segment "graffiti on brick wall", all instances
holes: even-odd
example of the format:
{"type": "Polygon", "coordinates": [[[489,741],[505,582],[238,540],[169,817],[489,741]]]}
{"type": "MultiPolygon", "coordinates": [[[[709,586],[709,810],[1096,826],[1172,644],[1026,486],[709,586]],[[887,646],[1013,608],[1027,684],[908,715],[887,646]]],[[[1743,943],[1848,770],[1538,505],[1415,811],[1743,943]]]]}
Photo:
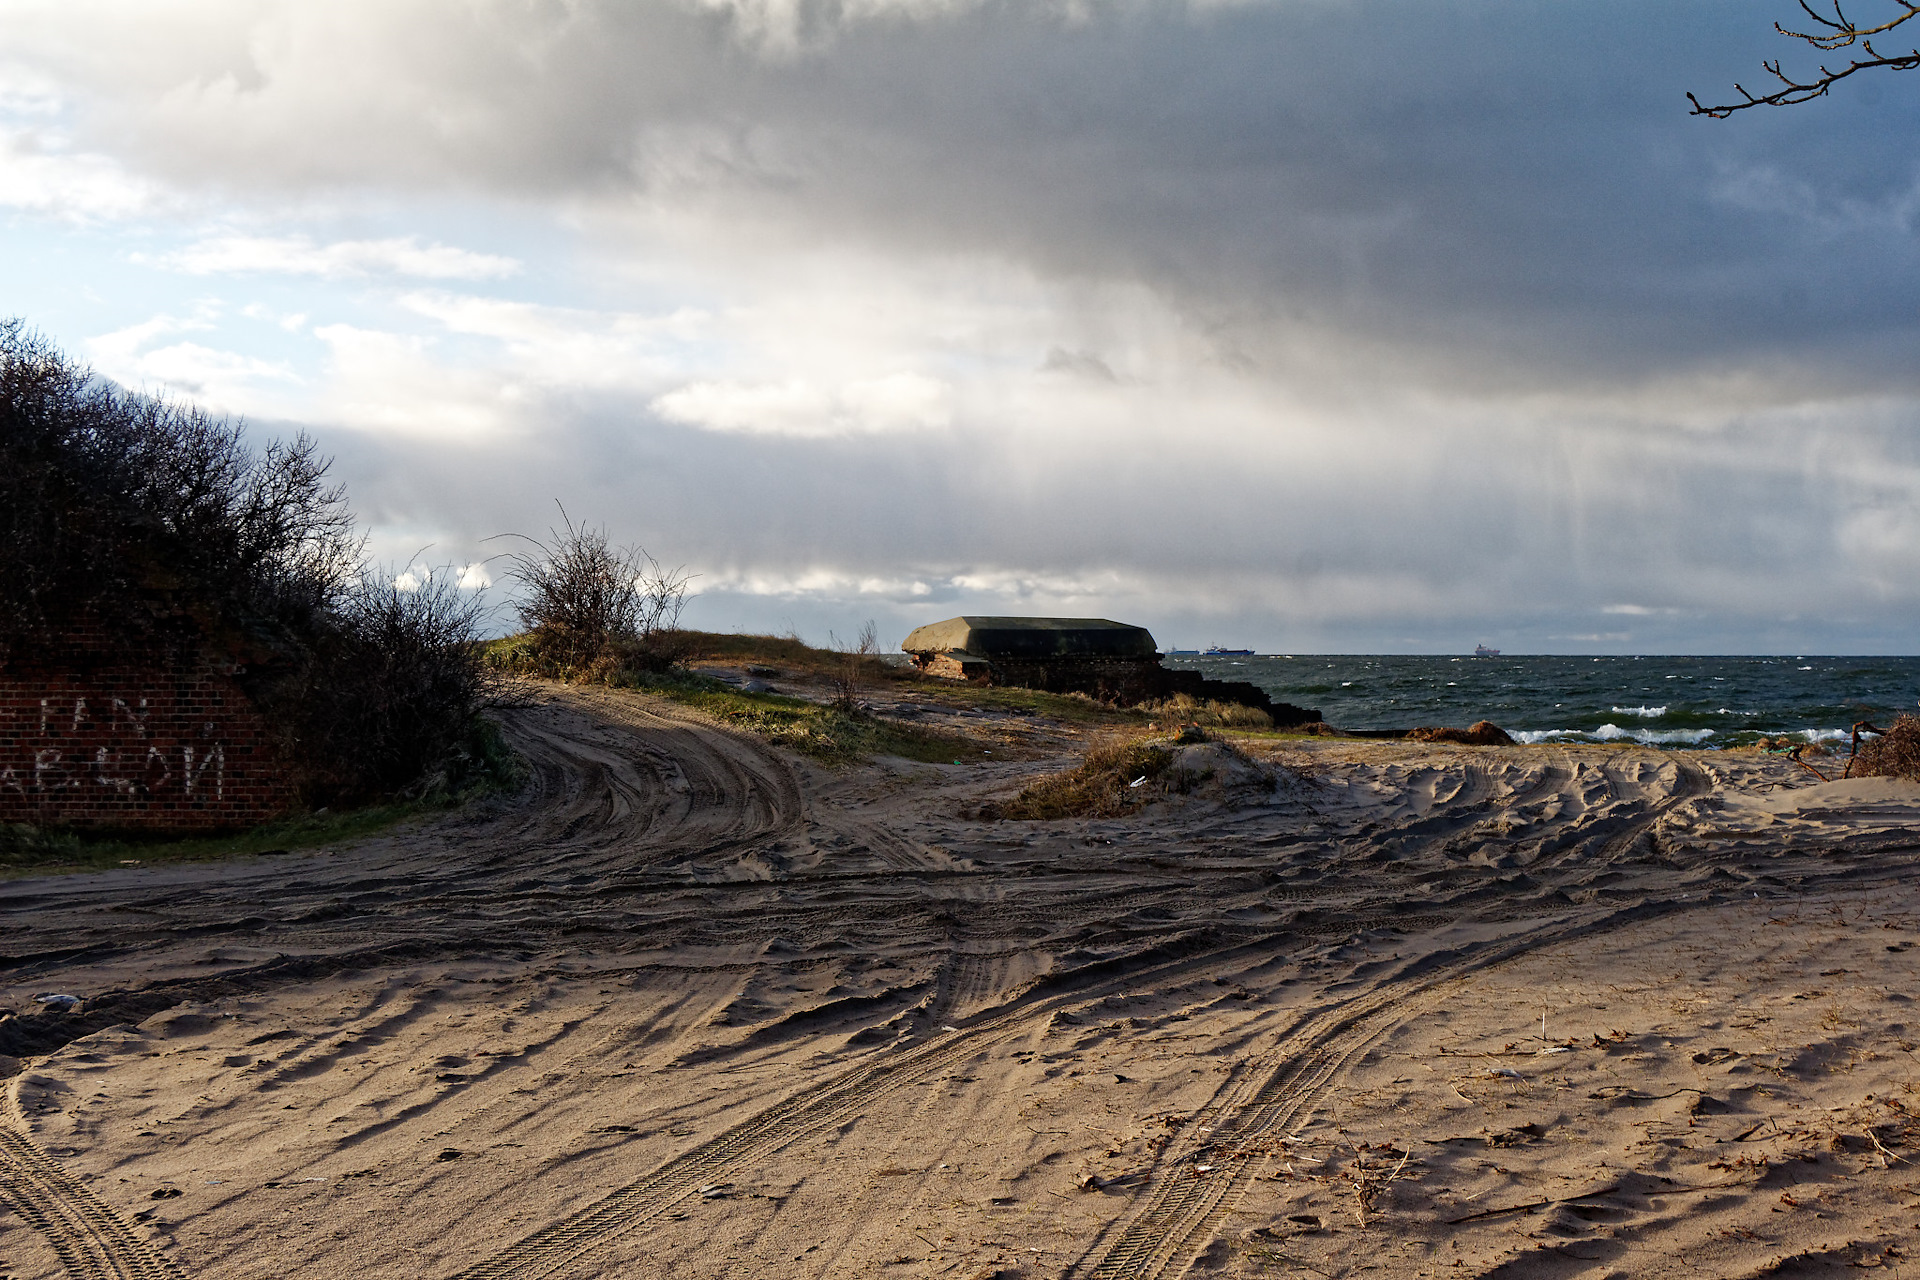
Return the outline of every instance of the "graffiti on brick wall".
{"type": "Polygon", "coordinates": [[[43,741],[101,730],[115,737],[121,745],[32,745],[31,764],[0,768],[0,791],[49,796],[75,791],[140,799],[174,795],[189,799],[224,801],[226,788],[226,743],[214,739],[217,726],[209,721],[201,727],[204,743],[163,745],[150,740],[148,697],[94,699],[83,697],[39,699],[39,736],[43,741]]]}

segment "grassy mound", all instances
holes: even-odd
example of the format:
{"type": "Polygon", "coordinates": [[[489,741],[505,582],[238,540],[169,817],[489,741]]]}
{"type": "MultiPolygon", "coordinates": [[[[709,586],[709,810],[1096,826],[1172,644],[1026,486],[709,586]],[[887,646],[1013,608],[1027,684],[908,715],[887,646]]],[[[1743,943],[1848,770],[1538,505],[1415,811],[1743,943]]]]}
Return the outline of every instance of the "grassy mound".
{"type": "Polygon", "coordinates": [[[1152,718],[1160,724],[1183,723],[1258,731],[1274,728],[1272,717],[1265,711],[1237,703],[1197,699],[1185,693],[1179,693],[1168,699],[1140,704],[1135,710],[1152,718]]]}
{"type": "Polygon", "coordinates": [[[930,731],[877,716],[774,693],[748,693],[721,681],[693,675],[632,673],[615,683],[620,687],[642,689],[705,712],[724,723],[827,763],[849,763],[875,755],[893,755],[930,764],[984,759],[990,750],[973,738],[930,731]]]}
{"type": "Polygon", "coordinates": [[[1036,780],[1009,801],[983,812],[982,816],[1028,820],[1117,817],[1132,812],[1157,795],[1149,795],[1149,784],[1167,774],[1174,764],[1174,753],[1140,738],[1124,738],[1095,743],[1077,768],[1036,780]]]}

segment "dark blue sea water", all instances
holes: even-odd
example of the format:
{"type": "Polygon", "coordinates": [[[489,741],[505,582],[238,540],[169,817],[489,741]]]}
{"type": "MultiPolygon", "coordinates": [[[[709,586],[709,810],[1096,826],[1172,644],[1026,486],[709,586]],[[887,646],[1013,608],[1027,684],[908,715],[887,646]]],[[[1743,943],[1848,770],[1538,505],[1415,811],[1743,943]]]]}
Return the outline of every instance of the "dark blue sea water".
{"type": "Polygon", "coordinates": [[[1708,748],[1741,745],[1767,734],[1794,733],[1813,740],[1847,737],[1853,723],[1867,718],[1884,725],[1900,712],[1913,712],[1920,697],[1920,657],[1578,657],[1300,656],[1168,657],[1166,666],[1198,669],[1215,679],[1252,681],[1278,700],[1320,709],[1328,722],[1346,729],[1400,729],[1491,720],[1522,741],[1636,741],[1649,744],[1708,748]]]}

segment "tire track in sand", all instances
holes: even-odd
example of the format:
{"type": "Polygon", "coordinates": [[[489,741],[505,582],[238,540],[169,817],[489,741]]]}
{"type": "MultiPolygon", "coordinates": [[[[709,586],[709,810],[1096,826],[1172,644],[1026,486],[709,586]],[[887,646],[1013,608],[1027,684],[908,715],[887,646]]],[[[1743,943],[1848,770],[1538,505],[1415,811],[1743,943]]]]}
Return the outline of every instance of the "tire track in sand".
{"type": "Polygon", "coordinates": [[[917,1081],[1022,1030],[1031,1011],[1011,1013],[905,1053],[889,1053],[769,1107],[578,1212],[538,1230],[498,1254],[459,1273],[455,1280],[532,1280],[552,1273],[584,1252],[654,1220],[739,1164],[766,1157],[783,1147],[861,1113],[881,1096],[917,1081]]]}
{"type": "Polygon", "coordinates": [[[0,1198],[46,1239],[72,1280],[184,1280],[184,1272],[138,1236],[131,1225],[10,1125],[0,1122],[0,1198]]]}
{"type": "Polygon", "coordinates": [[[1246,938],[1235,938],[1196,948],[1172,944],[1169,957],[1118,973],[1102,963],[1091,984],[1066,979],[1048,995],[1023,998],[1009,1008],[918,1047],[891,1050],[778,1102],[577,1212],[541,1228],[497,1254],[458,1273],[452,1280],[537,1280],[556,1271],[589,1250],[651,1222],[740,1165],[762,1159],[795,1142],[859,1116],[882,1096],[925,1080],[998,1043],[1015,1038],[1044,1023],[1055,1009],[1145,981],[1159,980],[1246,947],[1246,938]]]}
{"type": "Polygon", "coordinates": [[[1324,1094],[1374,1041],[1436,1003],[1459,981],[1544,947],[1651,914],[1643,907],[1560,923],[1488,944],[1481,952],[1411,978],[1392,981],[1322,1012],[1288,1033],[1274,1049],[1256,1059],[1215,1103],[1193,1115],[1183,1132],[1193,1138],[1210,1129],[1211,1138],[1181,1143],[1164,1157],[1138,1211],[1116,1222],[1067,1274],[1077,1280],[1149,1280],[1183,1273],[1242,1197],[1257,1168],[1269,1158],[1269,1148],[1258,1140],[1294,1129],[1315,1110],[1324,1094]]]}

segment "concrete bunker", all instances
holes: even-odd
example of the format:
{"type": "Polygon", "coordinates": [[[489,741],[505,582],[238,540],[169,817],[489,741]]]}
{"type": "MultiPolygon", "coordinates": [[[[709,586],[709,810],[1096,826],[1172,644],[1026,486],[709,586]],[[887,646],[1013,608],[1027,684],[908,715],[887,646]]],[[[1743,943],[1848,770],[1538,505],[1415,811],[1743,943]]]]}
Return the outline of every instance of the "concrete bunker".
{"type": "Polygon", "coordinates": [[[1155,640],[1146,628],[1105,619],[985,616],[961,616],[915,628],[901,645],[918,669],[932,676],[994,686],[1030,688],[1059,693],[1081,693],[1122,706],[1184,694],[1198,699],[1239,703],[1268,713],[1279,726],[1320,720],[1320,712],[1274,701],[1252,683],[1208,680],[1200,671],[1164,669],[1155,640]]]}

